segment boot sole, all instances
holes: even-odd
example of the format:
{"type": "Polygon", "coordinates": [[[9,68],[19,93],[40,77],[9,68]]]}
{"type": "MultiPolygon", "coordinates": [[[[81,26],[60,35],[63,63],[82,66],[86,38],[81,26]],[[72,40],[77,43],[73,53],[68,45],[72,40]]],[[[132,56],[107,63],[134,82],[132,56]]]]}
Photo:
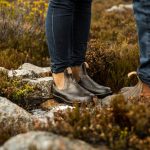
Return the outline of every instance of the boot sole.
{"type": "Polygon", "coordinates": [[[108,92],[110,93],[102,94],[94,94],[99,98],[104,98],[110,95],[112,95],[113,92],[108,92]]]}
{"type": "MultiPolygon", "coordinates": [[[[79,102],[75,101],[77,102],[71,102],[66,100],[66,99],[54,94],[53,95],[54,98],[57,102],[64,103],[71,105],[76,104],[82,105],[80,104],[88,104],[90,102],[81,102],[83,103],[79,102]]],[[[91,99],[91,102],[94,102],[94,97],[92,101],[91,99]]]]}
{"type": "MultiPolygon", "coordinates": [[[[66,99],[61,97],[54,94],[53,95],[56,101],[62,103],[62,102],[70,105],[71,105],[75,104],[71,102],[66,100],[66,99]]],[[[80,103],[78,102],[78,104],[82,104],[80,103]]]]}

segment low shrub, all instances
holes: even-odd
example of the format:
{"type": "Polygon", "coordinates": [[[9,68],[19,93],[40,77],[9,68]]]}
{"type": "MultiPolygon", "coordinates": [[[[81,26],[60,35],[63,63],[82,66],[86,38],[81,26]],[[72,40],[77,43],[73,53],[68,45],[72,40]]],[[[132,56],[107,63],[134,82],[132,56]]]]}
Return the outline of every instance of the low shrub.
{"type": "MultiPolygon", "coordinates": [[[[139,59],[138,58],[139,54],[138,52],[137,35],[135,23],[132,11],[128,10],[125,12],[119,13],[115,12],[109,13],[105,10],[113,5],[116,5],[122,3],[126,3],[119,0],[115,1],[111,0],[109,2],[98,0],[93,1],[93,12],[90,39],[87,56],[87,61],[90,65],[90,73],[93,78],[98,82],[105,85],[110,86],[114,91],[118,91],[121,87],[129,85],[129,81],[127,79],[127,73],[131,71],[136,70],[139,63],[139,59]]],[[[0,35],[2,35],[0,38],[0,61],[0,65],[9,69],[16,68],[20,65],[25,62],[29,62],[39,66],[49,66],[49,59],[48,50],[46,42],[45,31],[45,18],[48,5],[48,0],[35,0],[31,1],[29,0],[25,1],[19,0],[11,1],[5,0],[1,0],[0,3],[1,10],[0,13],[0,35]]]]}
{"type": "MultiPolygon", "coordinates": [[[[13,58],[15,54],[14,54],[13,50],[17,51],[21,56],[20,52],[21,53],[26,53],[28,57],[27,61],[32,63],[35,62],[39,65],[49,65],[49,61],[45,61],[48,57],[48,51],[46,42],[45,31],[45,18],[48,5],[48,1],[46,0],[36,0],[32,1],[28,0],[25,1],[21,0],[9,1],[5,0],[1,0],[0,3],[0,36],[0,53],[3,53],[3,51],[7,50],[11,51],[11,54],[13,58]]],[[[9,59],[9,54],[7,60],[7,63],[0,62],[0,66],[15,68],[17,64],[11,64],[11,59],[9,59]]],[[[25,58],[20,58],[19,61],[17,57],[15,60],[20,66],[20,60],[21,60],[23,63],[25,58]]],[[[3,60],[3,56],[1,56],[1,57],[3,60]]]]}
{"type": "Polygon", "coordinates": [[[90,65],[90,73],[93,78],[98,82],[105,85],[110,86],[115,91],[117,91],[124,86],[129,86],[130,84],[127,78],[127,74],[132,71],[136,71],[137,68],[139,63],[139,53],[137,35],[135,23],[133,15],[133,12],[129,10],[123,13],[111,12],[113,13],[107,13],[102,4],[97,2],[94,6],[95,14],[93,18],[93,22],[92,24],[90,38],[89,47],[86,59],[87,61],[90,65]],[[96,13],[99,12],[99,14],[96,13]]]}
{"type": "Polygon", "coordinates": [[[148,150],[150,147],[150,106],[149,99],[147,99],[147,104],[140,102],[140,101],[135,104],[130,105],[125,102],[122,96],[118,96],[120,97],[116,97],[112,103],[110,108],[102,108],[97,106],[93,108],[94,107],[75,107],[73,110],[69,110],[65,113],[56,114],[55,117],[56,125],[49,130],[58,134],[62,134],[62,135],[71,137],[81,139],[85,141],[98,147],[103,144],[107,145],[110,149],[119,150],[142,150],[140,149],[148,150]]]}

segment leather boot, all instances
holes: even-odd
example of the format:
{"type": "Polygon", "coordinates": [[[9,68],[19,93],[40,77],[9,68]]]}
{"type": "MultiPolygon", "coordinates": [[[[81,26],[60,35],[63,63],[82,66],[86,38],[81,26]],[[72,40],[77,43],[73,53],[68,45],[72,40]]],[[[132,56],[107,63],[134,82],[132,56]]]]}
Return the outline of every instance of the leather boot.
{"type": "Polygon", "coordinates": [[[144,85],[145,84],[141,81],[136,72],[132,72],[128,74],[128,76],[129,78],[134,75],[136,75],[138,80],[138,82],[135,86],[131,87],[126,87],[122,88],[118,94],[115,94],[107,97],[103,99],[102,99],[101,103],[102,101],[102,106],[107,106],[109,107],[112,101],[115,100],[116,97],[119,96],[123,96],[124,100],[129,103],[133,103],[132,101],[136,100],[140,100],[142,98],[149,99],[150,97],[150,93],[146,94],[148,96],[145,96],[144,85]]]}
{"type": "Polygon", "coordinates": [[[89,68],[88,64],[85,62],[81,64],[79,73],[80,81],[79,80],[78,84],[90,92],[94,94],[100,98],[103,98],[107,96],[112,94],[112,92],[110,88],[108,87],[107,87],[100,85],[94,81],[88,76],[87,72],[87,68],[89,68]]]}
{"type": "Polygon", "coordinates": [[[53,83],[52,88],[53,95],[56,100],[60,102],[69,103],[67,104],[79,103],[79,104],[92,102],[94,100],[95,96],[95,95],[86,90],[79,85],[73,77],[72,74],[71,68],[67,68],[64,72],[65,82],[64,89],[60,90],[56,87],[55,83],[53,83]]]}

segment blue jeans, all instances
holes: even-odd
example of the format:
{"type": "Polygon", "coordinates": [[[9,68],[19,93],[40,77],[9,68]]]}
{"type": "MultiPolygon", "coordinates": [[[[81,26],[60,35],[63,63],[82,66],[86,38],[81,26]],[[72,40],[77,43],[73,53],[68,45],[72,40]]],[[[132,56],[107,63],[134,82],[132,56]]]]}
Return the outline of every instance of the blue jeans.
{"type": "Polygon", "coordinates": [[[49,51],[51,58],[51,68],[53,73],[58,73],[62,72],[68,67],[81,65],[85,60],[85,56],[86,52],[89,33],[91,18],[91,6],[92,0],[52,0],[49,4],[49,6],[46,19],[46,34],[49,51]]]}
{"type": "Polygon", "coordinates": [[[150,0],[134,0],[134,11],[136,19],[138,32],[139,41],[140,51],[140,65],[138,69],[138,74],[140,78],[142,81],[150,86],[150,0]]]}

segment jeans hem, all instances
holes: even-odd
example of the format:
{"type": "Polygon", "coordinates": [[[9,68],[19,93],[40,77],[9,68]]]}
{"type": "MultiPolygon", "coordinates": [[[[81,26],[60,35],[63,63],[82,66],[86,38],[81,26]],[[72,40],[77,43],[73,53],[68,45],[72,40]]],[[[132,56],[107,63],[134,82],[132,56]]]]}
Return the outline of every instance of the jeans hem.
{"type": "Polygon", "coordinates": [[[150,80],[149,80],[145,77],[144,77],[139,73],[138,72],[138,76],[142,82],[150,86],[150,80]]]}

